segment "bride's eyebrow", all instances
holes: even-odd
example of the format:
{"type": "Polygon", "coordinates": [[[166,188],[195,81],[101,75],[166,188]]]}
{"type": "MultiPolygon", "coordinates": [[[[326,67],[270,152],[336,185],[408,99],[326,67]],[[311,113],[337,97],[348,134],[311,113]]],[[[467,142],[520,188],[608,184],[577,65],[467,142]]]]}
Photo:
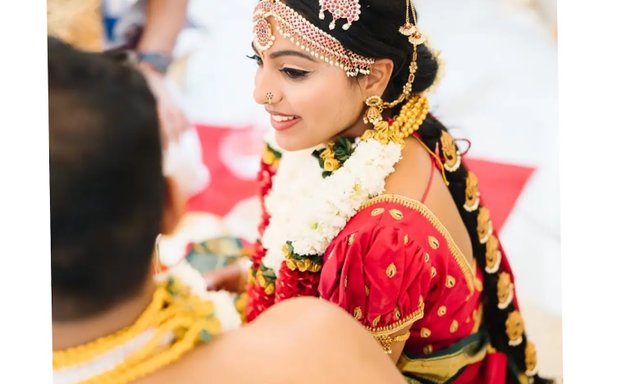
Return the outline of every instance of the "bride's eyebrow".
{"type": "Polygon", "coordinates": [[[273,59],[284,56],[292,56],[306,59],[312,62],[316,62],[316,61],[313,57],[309,55],[299,51],[289,50],[280,50],[282,51],[277,51],[270,54],[269,58],[273,59]]]}
{"type": "MultiPolygon", "coordinates": [[[[305,53],[299,51],[291,50],[280,50],[282,51],[277,51],[270,54],[269,57],[271,59],[275,59],[279,57],[286,56],[290,56],[302,58],[306,59],[312,62],[316,62],[316,60],[311,56],[305,53]]],[[[255,53],[260,56],[260,54],[256,47],[254,43],[252,43],[251,46],[255,53]]]]}

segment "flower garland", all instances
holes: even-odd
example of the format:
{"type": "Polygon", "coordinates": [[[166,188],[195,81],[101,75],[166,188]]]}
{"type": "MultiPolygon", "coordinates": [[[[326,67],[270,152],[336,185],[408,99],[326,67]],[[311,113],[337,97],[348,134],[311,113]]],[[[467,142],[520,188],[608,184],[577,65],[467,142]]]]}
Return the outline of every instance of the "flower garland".
{"type": "Polygon", "coordinates": [[[277,272],[282,262],[288,255],[321,256],[334,238],[367,199],[382,193],[385,187],[385,178],[394,171],[394,165],[401,159],[401,145],[395,143],[381,144],[377,140],[370,139],[365,141],[358,141],[353,154],[342,167],[325,179],[320,176],[321,171],[318,162],[311,157],[311,150],[284,154],[285,159],[280,165],[274,180],[274,186],[267,196],[265,203],[271,215],[270,223],[262,237],[262,245],[268,251],[262,263],[277,272]]]}
{"type": "Polygon", "coordinates": [[[254,253],[248,292],[250,302],[246,316],[250,321],[272,304],[290,297],[307,295],[316,296],[323,256],[329,245],[366,200],[384,193],[385,179],[394,171],[394,167],[402,157],[403,140],[392,140],[392,127],[402,127],[415,130],[422,124],[428,108],[425,97],[418,95],[411,98],[405,106],[416,114],[405,113],[387,123],[387,127],[379,127],[356,139],[341,138],[327,145],[300,151],[286,152],[278,150],[272,138],[268,138],[268,143],[263,156],[259,178],[262,182],[262,196],[263,218],[259,231],[261,236],[254,253]],[[379,128],[386,128],[385,132],[379,135],[379,128]]]}
{"type": "Polygon", "coordinates": [[[155,276],[156,288],[151,302],[135,322],[131,325],[116,332],[83,345],[53,352],[53,374],[55,383],[117,383],[122,384],[137,380],[175,362],[199,344],[206,343],[219,334],[240,327],[240,318],[234,307],[232,297],[226,292],[206,292],[203,279],[199,273],[187,263],[181,263],[176,266],[155,276]]]}

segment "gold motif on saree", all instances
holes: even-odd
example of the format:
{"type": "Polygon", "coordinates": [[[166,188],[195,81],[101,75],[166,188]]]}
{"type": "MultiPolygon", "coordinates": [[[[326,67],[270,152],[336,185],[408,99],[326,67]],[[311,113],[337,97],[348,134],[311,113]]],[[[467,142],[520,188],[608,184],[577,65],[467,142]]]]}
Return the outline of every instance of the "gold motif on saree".
{"type": "Polygon", "coordinates": [[[497,284],[498,309],[505,309],[511,304],[513,299],[514,285],[512,284],[510,274],[503,272],[499,274],[499,278],[497,284]]]}
{"type": "Polygon", "coordinates": [[[489,239],[493,232],[493,227],[489,210],[485,207],[479,208],[479,213],[477,219],[477,233],[481,244],[485,244],[489,239]]]}
{"type": "Polygon", "coordinates": [[[360,307],[356,307],[353,312],[353,315],[356,320],[361,320],[362,316],[362,311],[360,307]]]}
{"type": "Polygon", "coordinates": [[[426,338],[430,337],[431,333],[431,331],[427,328],[424,327],[420,329],[420,335],[422,338],[426,338]]]}
{"type": "Polygon", "coordinates": [[[396,267],[394,263],[390,263],[386,270],[386,274],[389,278],[393,278],[396,274],[397,270],[396,267]]]}
{"type": "Polygon", "coordinates": [[[477,209],[478,209],[480,201],[480,194],[478,188],[478,180],[475,174],[469,171],[466,178],[465,201],[463,208],[468,212],[472,212],[477,209]]]}
{"type": "Polygon", "coordinates": [[[499,246],[498,239],[493,235],[491,235],[486,244],[486,250],[485,255],[486,263],[485,272],[492,274],[497,272],[500,266],[501,258],[501,251],[499,250],[499,246]]]}
{"type": "Polygon", "coordinates": [[[505,323],[506,327],[506,333],[509,339],[508,344],[511,346],[517,346],[521,344],[523,340],[524,328],[524,322],[522,317],[519,311],[514,311],[509,314],[505,323]]]}
{"type": "Polygon", "coordinates": [[[453,320],[453,322],[451,324],[449,329],[450,333],[454,333],[457,332],[459,325],[458,321],[457,320],[453,320]]]}
{"type": "Polygon", "coordinates": [[[446,305],[445,307],[444,305],[439,307],[437,313],[439,317],[441,317],[445,315],[447,311],[446,305]]]}
{"type": "Polygon", "coordinates": [[[452,288],[454,287],[456,283],[456,279],[452,276],[448,275],[446,279],[446,284],[445,284],[447,288],[452,288]]]}
{"type": "Polygon", "coordinates": [[[456,147],[453,139],[451,135],[446,131],[442,131],[440,139],[442,149],[442,153],[445,159],[444,164],[445,169],[450,172],[454,172],[458,170],[461,164],[461,157],[456,147]]]}

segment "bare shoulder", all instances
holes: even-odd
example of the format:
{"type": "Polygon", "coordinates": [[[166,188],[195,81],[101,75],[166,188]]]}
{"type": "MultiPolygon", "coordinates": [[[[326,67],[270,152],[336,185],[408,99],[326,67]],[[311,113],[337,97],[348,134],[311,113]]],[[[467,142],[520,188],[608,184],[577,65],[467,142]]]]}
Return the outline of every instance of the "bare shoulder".
{"type": "Polygon", "coordinates": [[[282,302],[269,309],[252,323],[240,329],[226,334],[186,355],[177,363],[142,381],[143,384],[155,384],[181,382],[195,384],[219,382],[226,383],[249,383],[253,382],[294,383],[361,382],[366,383],[404,383],[403,378],[372,336],[347,314],[339,308],[323,300],[312,298],[298,298],[282,302]]]}
{"type": "Polygon", "coordinates": [[[385,193],[400,195],[419,200],[421,200],[423,194],[428,184],[433,165],[431,158],[427,151],[417,139],[410,137],[405,140],[405,144],[402,151],[402,158],[395,166],[395,170],[386,180],[385,193]]]}
{"type": "Polygon", "coordinates": [[[272,344],[261,348],[271,348],[278,345],[278,359],[266,362],[274,367],[275,375],[268,378],[276,380],[279,372],[284,371],[286,382],[317,383],[327,382],[404,383],[401,375],[376,341],[357,321],[340,308],[322,299],[308,298],[299,298],[284,302],[261,316],[256,330],[253,323],[251,332],[277,335],[273,340],[265,339],[272,344]]]}

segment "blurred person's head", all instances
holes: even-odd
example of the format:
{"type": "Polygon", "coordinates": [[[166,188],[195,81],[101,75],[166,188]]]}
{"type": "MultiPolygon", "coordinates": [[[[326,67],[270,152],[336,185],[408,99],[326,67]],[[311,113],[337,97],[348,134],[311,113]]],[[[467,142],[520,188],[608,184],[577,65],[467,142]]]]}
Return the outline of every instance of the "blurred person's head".
{"type": "Polygon", "coordinates": [[[50,184],[51,210],[51,258],[53,313],[53,321],[69,321],[99,314],[137,294],[150,279],[154,244],[159,233],[168,233],[174,229],[182,206],[174,185],[162,176],[162,156],[155,100],[143,77],[130,67],[122,65],[102,55],[79,51],[50,37],[48,43],[50,184]]]}
{"type": "MultiPolygon", "coordinates": [[[[320,18],[320,2],[303,0],[282,0],[283,3],[321,31],[338,41],[344,50],[374,62],[369,67],[369,74],[360,73],[348,75],[345,69],[331,64],[307,49],[302,49],[304,44],[299,29],[304,27],[303,19],[291,18],[289,23],[282,23],[275,17],[267,17],[273,36],[272,46],[262,52],[257,48],[255,58],[259,66],[256,77],[254,99],[265,107],[271,115],[272,124],[276,131],[276,140],[281,147],[288,150],[298,150],[324,143],[339,135],[359,136],[369,127],[363,122],[364,102],[370,96],[377,95],[388,101],[398,98],[409,78],[409,68],[413,54],[413,47],[408,38],[398,31],[406,21],[407,4],[405,0],[381,0],[361,1],[360,16],[347,30],[341,27],[347,20],[337,20],[335,28],[330,29],[331,14],[326,11],[324,19],[320,18]]],[[[411,93],[425,92],[434,82],[438,71],[438,63],[436,58],[425,44],[417,45],[417,70],[411,93]]],[[[265,29],[264,24],[258,23],[256,27],[265,29]]],[[[391,113],[396,114],[399,109],[393,109],[391,113]]]]}

